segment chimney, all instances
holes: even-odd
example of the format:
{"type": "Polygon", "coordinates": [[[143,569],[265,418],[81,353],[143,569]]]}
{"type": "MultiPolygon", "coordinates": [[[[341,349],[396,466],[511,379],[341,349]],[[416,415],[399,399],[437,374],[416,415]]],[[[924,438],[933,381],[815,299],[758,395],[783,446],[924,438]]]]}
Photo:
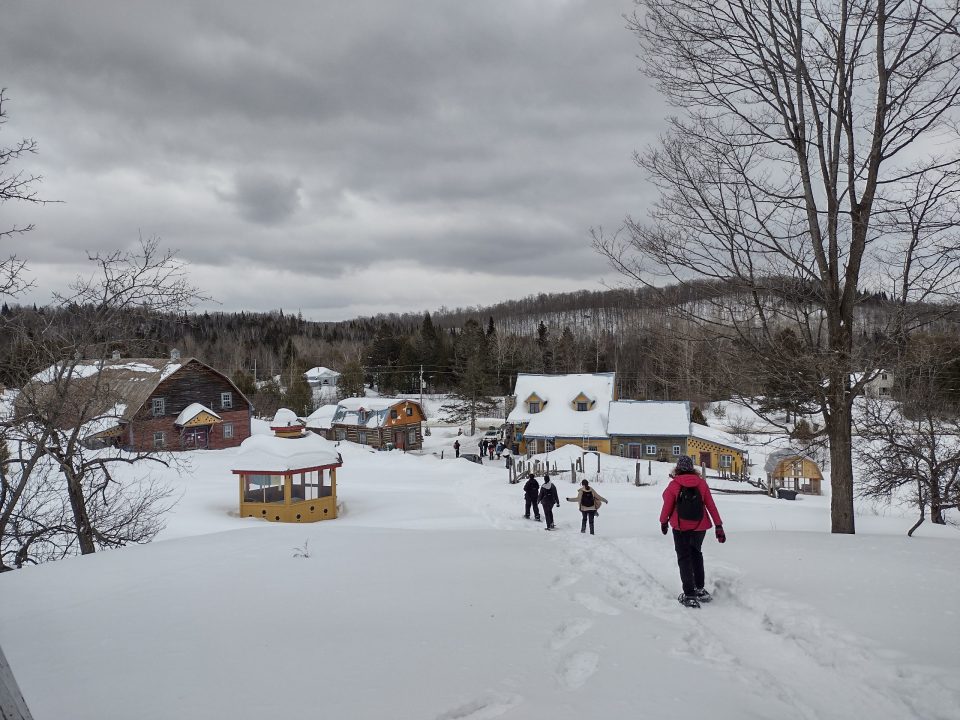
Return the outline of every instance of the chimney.
{"type": "Polygon", "coordinates": [[[121,359],[121,354],[119,350],[114,350],[112,353],[111,358],[113,361],[117,361],[121,359]]]}
{"type": "Polygon", "coordinates": [[[176,349],[172,349],[170,353],[170,358],[172,361],[176,361],[180,360],[181,356],[180,350],[176,349]]]}

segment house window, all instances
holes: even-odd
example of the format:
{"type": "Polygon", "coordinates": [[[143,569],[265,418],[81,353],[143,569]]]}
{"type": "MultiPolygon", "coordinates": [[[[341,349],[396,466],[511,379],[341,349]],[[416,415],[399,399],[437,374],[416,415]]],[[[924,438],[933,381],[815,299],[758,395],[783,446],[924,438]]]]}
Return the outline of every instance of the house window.
{"type": "Polygon", "coordinates": [[[594,445],[588,445],[588,451],[597,452],[598,450],[598,446],[594,445]]]}
{"type": "Polygon", "coordinates": [[[588,403],[586,402],[577,402],[576,405],[576,410],[579,412],[587,411],[588,409],[588,403]]]}
{"type": "Polygon", "coordinates": [[[528,403],[528,409],[530,414],[535,414],[540,412],[540,402],[534,402],[532,401],[528,403]]]}
{"type": "Polygon", "coordinates": [[[679,445],[673,445],[672,450],[672,456],[677,457],[681,455],[681,446],[679,445]]]}
{"type": "Polygon", "coordinates": [[[152,403],[152,415],[156,417],[165,415],[165,398],[153,398],[152,403]]]}
{"type": "Polygon", "coordinates": [[[657,451],[657,445],[645,445],[645,455],[656,455],[657,451]]]}
{"type": "Polygon", "coordinates": [[[232,423],[226,423],[222,425],[223,431],[223,437],[226,439],[230,439],[234,437],[234,427],[232,423]]]}
{"type": "Polygon", "coordinates": [[[880,394],[885,394],[883,395],[889,394],[889,388],[885,387],[881,387],[880,390],[880,394]]]}
{"type": "Polygon", "coordinates": [[[345,441],[347,438],[347,434],[345,430],[339,429],[335,432],[336,436],[336,439],[340,441],[345,441]]]}
{"type": "Polygon", "coordinates": [[[220,403],[221,409],[231,409],[233,405],[232,402],[232,392],[222,392],[220,395],[220,403]]]}
{"type": "Polygon", "coordinates": [[[398,411],[395,409],[391,409],[390,414],[391,419],[397,420],[399,416],[398,411]]]}
{"type": "Polygon", "coordinates": [[[364,446],[367,442],[367,433],[364,431],[360,431],[358,434],[358,442],[364,446]]]}
{"type": "Polygon", "coordinates": [[[416,443],[417,439],[417,433],[415,429],[408,430],[408,443],[412,445],[416,443]]]}
{"type": "Polygon", "coordinates": [[[618,445],[619,451],[619,455],[622,457],[626,456],[625,455],[625,447],[622,443],[618,445]]]}
{"type": "Polygon", "coordinates": [[[405,414],[408,416],[412,417],[413,415],[413,408],[409,406],[405,408],[405,414]]]}
{"type": "Polygon", "coordinates": [[[358,424],[362,424],[366,422],[367,418],[367,415],[365,411],[361,410],[359,411],[358,412],[358,424]]]}
{"type": "Polygon", "coordinates": [[[153,444],[154,448],[161,448],[165,447],[165,432],[159,431],[153,433],[153,444]]]}
{"type": "Polygon", "coordinates": [[[882,374],[881,377],[882,380],[887,380],[887,374],[882,374]]]}
{"type": "Polygon", "coordinates": [[[721,454],[720,457],[720,468],[728,468],[732,466],[732,456],[727,454],[721,454]]]}

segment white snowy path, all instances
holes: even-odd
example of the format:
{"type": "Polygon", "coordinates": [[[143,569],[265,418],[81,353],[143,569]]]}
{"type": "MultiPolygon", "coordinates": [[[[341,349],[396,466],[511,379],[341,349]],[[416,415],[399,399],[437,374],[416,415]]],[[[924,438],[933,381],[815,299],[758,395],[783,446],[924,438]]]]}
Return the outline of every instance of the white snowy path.
{"type": "MultiPolygon", "coordinates": [[[[679,587],[671,541],[658,533],[659,489],[606,484],[600,492],[611,500],[597,519],[598,536],[581,535],[575,506],[561,500],[557,533],[522,518],[522,494],[499,467],[345,448],[339,495],[347,511],[336,521],[296,527],[238,519],[228,453],[200,453],[163,541],[0,575],[0,639],[37,720],[334,718],[343,719],[479,720],[483,718],[743,718],[904,720],[960,718],[960,623],[957,560],[960,534],[950,529],[924,528],[924,537],[906,539],[904,517],[862,517],[858,536],[830,536],[825,498],[791,502],[719,496],[729,543],[705,542],[708,578],[717,600],[699,611],[685,610],[674,601],[679,587]],[[310,558],[292,556],[309,539],[310,558]]],[[[561,498],[573,489],[560,483],[561,498]]]]}

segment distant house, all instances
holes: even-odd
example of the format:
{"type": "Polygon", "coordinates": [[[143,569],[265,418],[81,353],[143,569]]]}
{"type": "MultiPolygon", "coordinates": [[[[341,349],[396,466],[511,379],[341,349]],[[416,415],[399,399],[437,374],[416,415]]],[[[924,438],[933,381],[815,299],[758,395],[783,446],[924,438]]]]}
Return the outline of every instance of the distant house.
{"type": "Polygon", "coordinates": [[[864,385],[864,394],[868,397],[875,398],[884,397],[888,397],[892,394],[894,385],[894,375],[892,371],[882,370],[877,373],[875,377],[868,381],[864,385]]]}
{"type": "Polygon", "coordinates": [[[340,373],[325,367],[320,366],[312,368],[304,373],[306,379],[311,388],[336,387],[340,373]]]}
{"type": "Polygon", "coordinates": [[[794,449],[783,449],[769,455],[765,464],[768,486],[773,490],[781,488],[806,494],[821,495],[822,471],[814,459],[804,452],[794,449]]]}
{"type": "MultiPolygon", "coordinates": [[[[89,445],[113,445],[134,451],[217,449],[237,446],[251,434],[252,404],[226,375],[194,358],[181,359],[176,355],[170,359],[139,358],[92,361],[75,366],[67,379],[64,375],[64,366],[53,366],[34,377],[23,390],[17,413],[29,412],[29,402],[42,403],[42,394],[67,393],[69,398],[82,399],[84,407],[83,441],[89,445]]],[[[71,421],[66,414],[61,422],[68,426],[71,421]]]]}
{"type": "Polygon", "coordinates": [[[745,469],[745,450],[735,436],[719,430],[691,422],[690,404],[685,401],[652,401],[618,400],[610,403],[608,429],[614,453],[624,457],[670,462],[675,462],[680,456],[687,455],[698,465],[731,474],[741,474],[745,469]]]}
{"type": "Polygon", "coordinates": [[[422,448],[422,424],[426,419],[423,409],[418,402],[412,400],[380,397],[375,398],[355,397],[340,401],[331,422],[331,429],[334,440],[346,440],[377,448],[392,447],[405,450],[413,450],[422,448]]]}
{"type": "Polygon", "coordinates": [[[514,406],[506,420],[506,436],[508,444],[520,453],[544,453],[569,444],[577,444],[588,450],[610,453],[610,440],[607,430],[607,415],[610,402],[615,399],[615,374],[611,372],[556,375],[520,373],[517,377],[514,392],[514,406]]]}
{"type": "Polygon", "coordinates": [[[332,428],[333,419],[339,406],[335,404],[328,404],[320,407],[305,419],[305,425],[308,430],[327,439],[334,439],[332,428]]]}

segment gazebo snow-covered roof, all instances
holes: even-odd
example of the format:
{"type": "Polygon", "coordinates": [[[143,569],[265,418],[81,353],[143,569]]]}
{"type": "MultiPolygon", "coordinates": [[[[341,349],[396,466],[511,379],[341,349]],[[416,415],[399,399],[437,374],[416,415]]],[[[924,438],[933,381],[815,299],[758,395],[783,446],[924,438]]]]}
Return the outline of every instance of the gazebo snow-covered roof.
{"type": "Polygon", "coordinates": [[[248,473],[260,473],[283,474],[321,468],[334,467],[340,464],[339,456],[332,443],[312,433],[294,440],[263,434],[249,437],[240,446],[235,463],[237,467],[231,471],[235,474],[248,473]]]}
{"type": "Polygon", "coordinates": [[[690,407],[688,401],[656,401],[618,400],[610,403],[608,425],[609,435],[654,436],[687,436],[690,432],[690,407]]]}

